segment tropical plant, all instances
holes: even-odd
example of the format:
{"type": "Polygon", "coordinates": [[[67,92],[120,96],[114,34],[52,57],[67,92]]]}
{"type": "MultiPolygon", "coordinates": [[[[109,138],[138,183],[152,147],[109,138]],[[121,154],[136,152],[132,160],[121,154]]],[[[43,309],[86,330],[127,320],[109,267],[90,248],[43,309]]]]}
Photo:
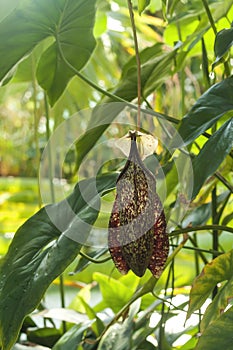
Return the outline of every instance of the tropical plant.
{"type": "Polygon", "coordinates": [[[233,264],[231,244],[232,224],[232,202],[233,86],[231,48],[233,40],[233,29],[231,25],[233,6],[231,0],[204,0],[186,1],[135,0],[132,13],[131,1],[114,0],[51,0],[6,2],[1,0],[0,31],[0,45],[1,115],[5,116],[12,94],[17,99],[20,91],[31,102],[18,107],[33,114],[34,136],[34,161],[38,170],[39,184],[43,206],[18,229],[7,252],[0,262],[0,341],[2,350],[19,349],[25,333],[27,341],[55,350],[62,349],[145,349],[197,349],[214,350],[224,346],[225,350],[232,349],[232,270],[233,264]],[[147,270],[144,276],[138,277],[131,271],[123,277],[115,270],[108,251],[106,232],[115,194],[116,181],[125,161],[109,143],[113,138],[121,140],[125,151],[125,135],[130,129],[139,129],[144,134],[150,134],[158,140],[158,148],[144,160],[145,166],[156,174],[157,189],[165,213],[170,243],[170,251],[162,277],[155,277],[147,270]],[[90,279],[66,309],[64,301],[64,287],[70,271],[74,272],[74,281],[80,281],[81,271],[89,271],[90,279]],[[57,277],[61,288],[62,309],[46,310],[42,302],[48,288],[57,277]],[[64,175],[76,181],[73,191],[64,195],[57,191],[56,184],[61,184],[64,175]],[[34,317],[38,312],[44,319],[44,325],[38,325],[34,317]],[[173,326],[186,320],[186,326],[177,328],[173,326]],[[53,322],[57,318],[63,321],[61,326],[53,322]],[[93,293],[98,294],[98,301],[93,301],[93,293]]]}

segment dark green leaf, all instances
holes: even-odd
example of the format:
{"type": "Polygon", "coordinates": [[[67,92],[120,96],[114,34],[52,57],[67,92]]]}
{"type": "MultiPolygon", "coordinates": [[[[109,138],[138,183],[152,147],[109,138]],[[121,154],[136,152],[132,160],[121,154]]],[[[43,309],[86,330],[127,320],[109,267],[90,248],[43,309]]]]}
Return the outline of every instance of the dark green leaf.
{"type": "Polygon", "coordinates": [[[73,74],[67,68],[58,55],[58,42],[65,56],[78,70],[82,68],[89,58],[95,46],[95,41],[92,32],[94,24],[95,12],[95,0],[54,0],[50,1],[44,0],[38,1],[22,0],[10,15],[3,20],[0,24],[0,53],[1,57],[0,66],[0,80],[2,80],[11,69],[23,58],[41,41],[47,37],[53,37],[55,41],[44,53],[39,64],[38,73],[38,79],[40,84],[48,93],[51,104],[54,104],[65,88],[69,80],[73,74]]]}
{"type": "Polygon", "coordinates": [[[39,84],[47,91],[51,105],[55,103],[65,89],[68,82],[74,74],[66,65],[62,60],[58,52],[58,46],[60,47],[68,61],[79,71],[86,63],[90,57],[95,47],[95,40],[93,35],[93,31],[95,15],[95,0],[66,0],[60,15],[58,25],[54,34],[56,42],[49,47],[43,54],[39,62],[37,76],[39,84]]]}
{"type": "Polygon", "coordinates": [[[57,343],[53,346],[52,350],[77,350],[78,345],[80,344],[83,338],[83,335],[86,330],[90,327],[93,321],[87,321],[87,322],[80,325],[76,325],[74,326],[61,337],[57,343]]]}
{"type": "Polygon", "coordinates": [[[233,119],[229,119],[219,130],[212,135],[201,150],[199,154],[195,157],[193,161],[194,183],[192,198],[195,198],[206,179],[214,173],[230,151],[233,146],[233,119]]]}
{"type": "Polygon", "coordinates": [[[27,338],[30,342],[46,346],[51,347],[56,343],[61,336],[61,331],[55,328],[43,328],[39,329],[33,330],[28,330],[27,333],[27,338]]]}
{"type": "Polygon", "coordinates": [[[221,82],[214,85],[203,94],[197,101],[191,109],[182,120],[180,126],[178,130],[179,135],[179,139],[175,138],[172,144],[175,147],[181,147],[190,143],[193,141],[201,134],[213,125],[222,116],[229,111],[233,110],[233,77],[231,77],[226,79],[221,82]],[[181,144],[180,137],[183,141],[181,144]]]}
{"type": "Polygon", "coordinates": [[[228,50],[230,49],[233,44],[233,26],[232,28],[226,29],[224,29],[217,33],[214,46],[214,50],[216,58],[213,64],[213,68],[216,66],[223,57],[228,50]]]}
{"type": "Polygon", "coordinates": [[[1,260],[0,271],[0,333],[4,350],[9,350],[15,341],[25,316],[36,308],[40,301],[44,293],[52,281],[63,272],[66,267],[72,262],[79,252],[82,246],[79,242],[84,242],[88,235],[91,227],[98,215],[98,207],[100,202],[96,187],[100,194],[114,186],[116,179],[116,174],[112,174],[95,179],[84,180],[77,184],[72,194],[66,199],[56,204],[47,206],[43,208],[21,226],[17,232],[6,256],[1,260]]]}
{"type": "Polygon", "coordinates": [[[187,320],[191,315],[191,314],[202,306],[214,288],[218,283],[226,280],[230,280],[232,276],[233,264],[233,249],[229,252],[221,255],[216,258],[205,266],[202,272],[194,281],[190,294],[190,302],[188,311],[187,316],[187,320]]]}
{"type": "Polygon", "coordinates": [[[232,344],[233,322],[233,306],[230,309],[220,315],[219,318],[212,322],[202,335],[195,349],[196,350],[217,350],[221,349],[228,350],[232,350],[232,344]]]}

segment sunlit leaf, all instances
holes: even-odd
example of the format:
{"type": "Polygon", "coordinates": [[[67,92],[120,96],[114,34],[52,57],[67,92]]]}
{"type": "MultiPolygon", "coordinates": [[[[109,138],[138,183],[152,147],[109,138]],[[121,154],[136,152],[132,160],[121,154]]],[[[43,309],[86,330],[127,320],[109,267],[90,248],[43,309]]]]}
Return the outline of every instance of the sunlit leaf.
{"type": "Polygon", "coordinates": [[[190,294],[190,302],[188,311],[187,316],[187,320],[193,312],[197,310],[202,306],[209,296],[213,290],[217,283],[228,280],[232,279],[233,259],[233,249],[229,252],[221,255],[216,258],[205,266],[202,272],[194,281],[190,294]]]}
{"type": "Polygon", "coordinates": [[[72,262],[79,252],[82,246],[79,242],[79,233],[83,243],[87,237],[91,226],[95,221],[98,215],[97,209],[100,204],[100,199],[96,189],[97,188],[100,194],[114,185],[116,178],[116,174],[111,174],[95,179],[84,180],[77,184],[72,194],[66,199],[56,204],[47,206],[43,208],[28,220],[18,230],[6,255],[0,262],[1,277],[0,284],[0,334],[4,350],[9,350],[15,341],[25,316],[35,309],[39,303],[44,293],[53,280],[62,273],[67,266],[72,262]]]}
{"type": "Polygon", "coordinates": [[[132,296],[134,292],[134,290],[130,287],[132,286],[125,286],[120,280],[117,280],[106,275],[96,272],[93,276],[93,280],[97,281],[99,283],[102,297],[106,307],[111,307],[114,312],[115,312],[119,311],[132,296]]]}
{"type": "Polygon", "coordinates": [[[199,154],[195,157],[193,161],[194,183],[192,198],[195,198],[206,179],[214,173],[218,168],[233,146],[233,119],[229,119],[219,130],[212,135],[201,150],[199,154]]]}
{"type": "Polygon", "coordinates": [[[205,331],[206,328],[215,320],[221,315],[228,306],[232,299],[233,291],[233,278],[231,278],[231,279],[227,281],[221,289],[219,289],[217,295],[216,295],[211,303],[206,310],[204,314],[203,318],[201,322],[201,332],[205,331]]]}
{"type": "Polygon", "coordinates": [[[88,320],[87,316],[84,314],[79,313],[74,310],[70,309],[62,308],[53,308],[51,309],[46,309],[35,314],[37,316],[41,316],[45,318],[50,318],[68,322],[70,323],[74,323],[78,324],[80,323],[88,320]]]}
{"type": "Polygon", "coordinates": [[[138,11],[140,15],[150,3],[151,0],[138,0],[138,11]]]}
{"type": "Polygon", "coordinates": [[[194,350],[217,350],[221,349],[228,350],[232,350],[232,344],[233,322],[233,306],[230,309],[220,315],[219,318],[212,322],[208,328],[204,332],[201,336],[199,341],[194,350]]]}

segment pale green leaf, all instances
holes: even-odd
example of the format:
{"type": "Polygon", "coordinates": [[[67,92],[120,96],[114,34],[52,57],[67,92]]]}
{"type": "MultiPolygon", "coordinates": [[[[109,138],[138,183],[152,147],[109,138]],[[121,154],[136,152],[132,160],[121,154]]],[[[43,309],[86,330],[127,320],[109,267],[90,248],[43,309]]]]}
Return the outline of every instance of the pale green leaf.
{"type": "Polygon", "coordinates": [[[199,341],[194,350],[217,350],[221,349],[228,350],[232,350],[232,344],[233,322],[233,306],[230,309],[220,315],[219,318],[212,322],[208,328],[204,332],[201,336],[199,341]]]}
{"type": "Polygon", "coordinates": [[[187,316],[187,320],[193,312],[197,310],[202,306],[209,296],[213,290],[217,283],[231,279],[232,275],[233,265],[233,249],[229,252],[221,255],[216,258],[205,266],[201,273],[194,281],[190,294],[190,302],[188,311],[187,316]]]}
{"type": "Polygon", "coordinates": [[[138,0],[138,11],[140,15],[141,15],[141,14],[146,8],[150,3],[151,0],[138,0]]]}

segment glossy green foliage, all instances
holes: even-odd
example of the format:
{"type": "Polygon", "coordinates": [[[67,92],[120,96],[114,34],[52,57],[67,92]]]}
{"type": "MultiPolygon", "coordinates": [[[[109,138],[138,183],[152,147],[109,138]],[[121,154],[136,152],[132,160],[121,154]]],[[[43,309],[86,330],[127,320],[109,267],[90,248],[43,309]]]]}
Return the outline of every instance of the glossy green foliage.
{"type": "Polygon", "coordinates": [[[195,279],[190,295],[190,303],[187,317],[189,317],[192,313],[203,305],[217,284],[221,283],[222,285],[214,299],[210,304],[207,309],[202,320],[201,329],[202,334],[196,348],[194,348],[199,350],[204,349],[218,349],[222,346],[227,349],[230,350],[232,346],[232,340],[231,336],[233,328],[232,327],[232,319],[233,315],[232,310],[231,301],[233,290],[232,270],[233,260],[233,252],[231,251],[220,256],[204,267],[203,272],[195,279]]]}
{"type": "Polygon", "coordinates": [[[0,332],[3,348],[7,350],[14,344],[23,321],[24,317],[36,308],[48,287],[55,278],[61,274],[64,270],[75,258],[79,252],[82,246],[79,235],[83,238],[81,242],[85,242],[89,232],[98,215],[97,208],[99,204],[99,193],[101,194],[113,186],[116,179],[116,174],[102,177],[97,181],[97,187],[98,193],[95,192],[96,179],[85,180],[81,184],[77,184],[72,194],[66,199],[56,204],[44,207],[21,226],[17,232],[14,238],[7,254],[1,262],[1,279],[0,284],[1,288],[0,313],[0,332]],[[81,196],[80,188],[84,185],[85,189],[81,196]],[[85,201],[82,196],[85,198],[88,202],[85,201]]]}

